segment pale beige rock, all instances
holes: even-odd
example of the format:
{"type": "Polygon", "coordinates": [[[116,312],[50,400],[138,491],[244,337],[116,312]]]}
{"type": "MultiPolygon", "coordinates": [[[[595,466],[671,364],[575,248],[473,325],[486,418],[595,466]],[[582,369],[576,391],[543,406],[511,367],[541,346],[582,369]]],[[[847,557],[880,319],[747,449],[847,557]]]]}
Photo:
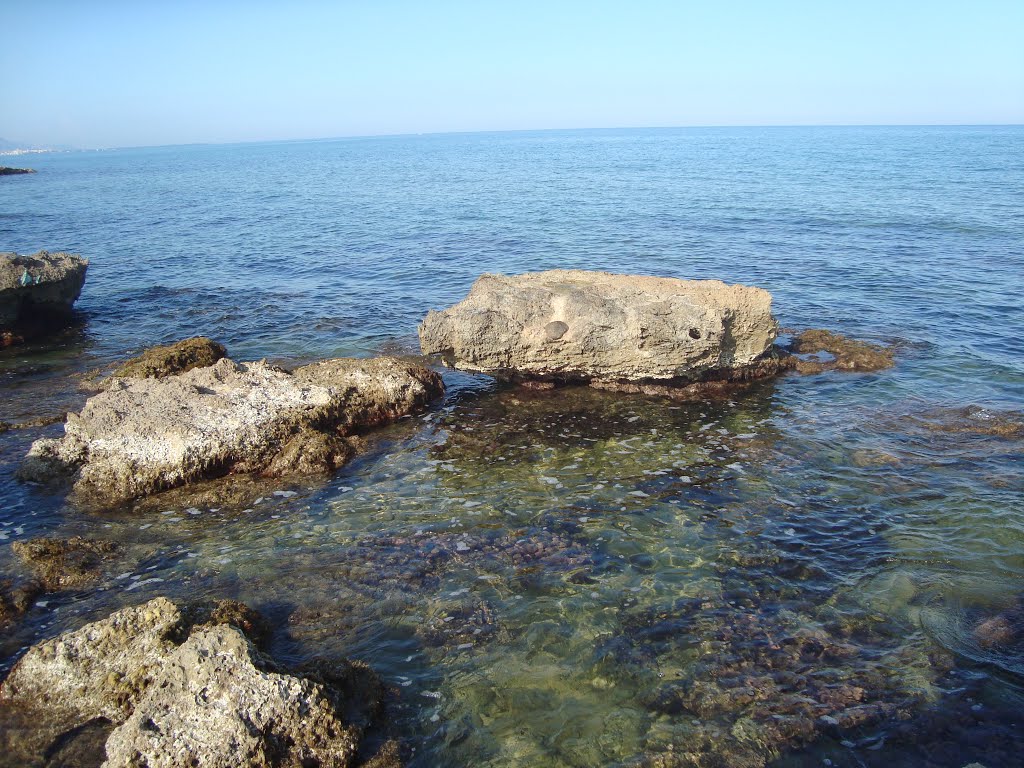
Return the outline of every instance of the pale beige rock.
{"type": "Polygon", "coordinates": [[[0,703],[28,706],[55,713],[68,730],[99,716],[115,722],[123,721],[133,709],[139,697],[175,646],[171,638],[182,622],[181,611],[166,598],[157,598],[141,606],[123,609],[107,618],[33,646],[16,664],[0,689],[0,703]]]}
{"type": "Polygon", "coordinates": [[[345,437],[420,410],[443,392],[443,383],[434,371],[394,358],[327,360],[289,372],[262,362],[237,363],[225,358],[212,365],[161,379],[112,379],[106,391],[89,399],[80,414],[68,414],[64,438],[35,441],[19,472],[24,479],[46,481],[62,474],[76,474],[75,491],[111,504],[210,477],[239,472],[278,474],[331,471],[354,454],[345,437]]]}
{"type": "Polygon", "coordinates": [[[32,647],[16,664],[0,688],[0,743],[8,749],[9,764],[40,765],[61,745],[74,740],[79,732],[98,723],[106,746],[106,768],[260,766],[346,766],[351,763],[366,725],[376,716],[383,688],[371,670],[341,660],[330,666],[338,678],[316,680],[280,673],[240,631],[259,616],[239,604],[228,602],[182,609],[162,596],[32,647]]]}
{"type": "Polygon", "coordinates": [[[107,759],[103,768],[184,768],[197,765],[206,768],[234,768],[238,766],[346,766],[355,754],[360,734],[357,728],[344,725],[321,685],[308,680],[261,670],[251,643],[234,627],[218,626],[195,631],[166,661],[128,719],[112,732],[106,743],[107,759]]]}
{"type": "Polygon", "coordinates": [[[711,373],[747,367],[770,349],[777,334],[777,324],[771,313],[771,295],[762,289],[710,281],[695,281],[583,271],[558,270],[512,276],[482,275],[463,301],[441,312],[431,311],[418,329],[424,354],[441,354],[447,363],[461,369],[503,376],[600,383],[696,381],[711,373]]]}

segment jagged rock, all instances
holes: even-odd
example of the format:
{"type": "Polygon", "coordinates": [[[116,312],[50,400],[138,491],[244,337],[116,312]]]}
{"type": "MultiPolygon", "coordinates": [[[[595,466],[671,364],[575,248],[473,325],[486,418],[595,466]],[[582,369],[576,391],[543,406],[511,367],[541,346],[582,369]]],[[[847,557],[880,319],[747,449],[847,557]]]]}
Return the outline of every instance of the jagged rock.
{"type": "Polygon", "coordinates": [[[26,336],[34,335],[58,326],[70,313],[73,304],[80,295],[86,276],[88,261],[77,255],[62,252],[56,253],[42,251],[29,256],[20,256],[14,253],[0,253],[0,347],[23,341],[26,336]]]}
{"type": "Polygon", "coordinates": [[[263,766],[350,766],[365,728],[376,725],[384,690],[377,676],[365,665],[340,660],[299,676],[284,673],[250,641],[249,631],[265,632],[265,622],[247,606],[231,602],[181,608],[165,598],[157,598],[32,647],[18,662],[0,688],[0,741],[5,757],[21,765],[50,765],[46,758],[80,739],[82,731],[92,729],[88,742],[105,739],[106,768],[258,765],[263,766]]]}
{"type": "Polygon", "coordinates": [[[143,765],[153,768],[184,768],[195,764],[209,768],[232,768],[243,765],[262,766],[348,765],[357,751],[360,730],[344,723],[323,687],[314,682],[263,670],[263,662],[247,639],[234,627],[221,626],[196,631],[164,661],[163,665],[127,720],[113,731],[106,743],[107,759],[103,768],[126,768],[143,765]]]}
{"type": "Polygon", "coordinates": [[[230,473],[255,472],[271,475],[332,471],[351,457],[356,434],[420,410],[444,392],[441,378],[429,369],[394,358],[326,360],[288,372],[263,362],[237,363],[225,358],[210,366],[159,379],[113,379],[106,391],[89,399],[80,414],[68,414],[64,438],[36,440],[19,472],[24,479],[46,482],[62,475],[74,477],[74,488],[84,498],[108,504],[143,496],[160,490],[230,473]]]}
{"type": "Polygon", "coordinates": [[[174,649],[173,639],[183,623],[183,613],[167,598],[157,598],[141,606],[123,609],[107,618],[33,646],[16,664],[0,688],[0,704],[22,705],[46,710],[69,730],[99,716],[114,722],[123,722],[133,710],[138,699],[174,649]]]}
{"type": "Polygon", "coordinates": [[[611,274],[602,272],[556,270],[515,276],[482,275],[462,302],[441,312],[430,311],[418,330],[424,354],[438,354],[457,368],[511,378],[588,382],[606,387],[624,383],[666,385],[683,385],[712,376],[746,369],[770,351],[778,326],[771,313],[771,295],[762,289],[719,282],[611,274]]]}
{"type": "Polygon", "coordinates": [[[23,541],[15,541],[12,545],[12,550],[32,571],[46,591],[54,591],[84,587],[98,580],[102,574],[102,564],[118,552],[118,546],[111,541],[91,540],[76,536],[69,539],[39,538],[23,541]]]}
{"type": "Polygon", "coordinates": [[[167,376],[186,372],[195,368],[211,366],[228,354],[224,345],[205,337],[194,337],[169,345],[160,345],[147,349],[139,356],[129,359],[113,372],[112,376],[120,378],[162,378],[167,376]]]}

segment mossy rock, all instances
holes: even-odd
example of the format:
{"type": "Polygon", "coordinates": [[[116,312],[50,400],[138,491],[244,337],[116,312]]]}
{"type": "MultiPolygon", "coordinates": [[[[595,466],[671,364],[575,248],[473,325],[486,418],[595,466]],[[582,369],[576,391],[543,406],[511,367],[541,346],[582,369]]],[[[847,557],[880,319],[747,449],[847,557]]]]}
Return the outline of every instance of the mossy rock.
{"type": "Polygon", "coordinates": [[[140,355],[125,362],[112,375],[119,378],[160,378],[186,372],[193,369],[210,366],[226,356],[228,352],[224,346],[206,337],[194,337],[169,345],[156,346],[146,350],[140,355]]]}

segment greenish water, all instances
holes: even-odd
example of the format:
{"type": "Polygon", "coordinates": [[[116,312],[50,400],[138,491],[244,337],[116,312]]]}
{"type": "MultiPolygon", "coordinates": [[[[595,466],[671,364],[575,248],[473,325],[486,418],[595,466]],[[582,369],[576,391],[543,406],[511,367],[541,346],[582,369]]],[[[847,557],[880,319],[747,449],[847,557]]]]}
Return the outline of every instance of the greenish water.
{"type": "Polygon", "coordinates": [[[154,596],[238,598],[265,612],[275,628],[271,651],[286,661],[345,654],[367,660],[393,688],[395,725],[405,738],[412,768],[649,766],[906,767],[1018,766],[1024,740],[1024,439],[992,428],[1020,420],[1023,407],[1024,127],[1004,127],[630,130],[491,134],[39,155],[36,174],[0,183],[0,250],[69,249],[93,259],[74,331],[45,343],[0,352],[0,421],[23,422],[82,408],[81,376],[152,345],[203,333],[224,342],[235,359],[274,358],[288,363],[332,356],[416,351],[415,326],[427,311],[461,299],[480,272],[574,267],[738,282],[768,288],[783,327],[819,327],[896,347],[896,367],[874,374],[788,376],[712,402],[684,403],[576,389],[529,393],[449,371],[447,400],[370,438],[366,453],[332,478],[273,484],[231,481],[102,514],[83,513],[60,494],[17,482],[13,473],[34,438],[59,434],[59,425],[0,432],[0,573],[12,579],[27,575],[9,543],[37,536],[110,538],[123,550],[96,588],[43,595],[20,622],[0,631],[0,673],[30,644],[154,596]],[[1017,629],[996,638],[978,632],[993,622],[1017,629]]]}
{"type": "MultiPolygon", "coordinates": [[[[366,659],[397,689],[399,726],[416,750],[412,765],[575,766],[616,765],[758,765],[785,754],[789,765],[851,765],[920,760],[919,744],[936,738],[926,713],[964,707],[994,733],[1014,734],[1004,720],[1020,702],[1020,645],[985,649],[972,638],[973,626],[1019,600],[1024,541],[1020,526],[1021,440],[935,429],[962,423],[956,412],[905,412],[846,402],[858,390],[884,385],[886,375],[830,375],[762,383],[726,399],[686,404],[577,389],[548,391],[461,389],[444,407],[386,430],[367,454],[327,483],[242,488],[238,504],[188,506],[159,496],[139,511],[69,520],[60,529],[127,542],[124,571],[110,576],[99,590],[47,600],[53,626],[70,626],[155,595],[233,597],[259,608],[278,623],[274,652],[293,661],[331,653],[366,659]],[[823,410],[817,403],[820,388],[832,390],[837,408],[823,410]]],[[[958,743],[956,760],[986,752],[958,743]]],[[[29,623],[17,636],[27,638],[48,625],[29,623]]]]}

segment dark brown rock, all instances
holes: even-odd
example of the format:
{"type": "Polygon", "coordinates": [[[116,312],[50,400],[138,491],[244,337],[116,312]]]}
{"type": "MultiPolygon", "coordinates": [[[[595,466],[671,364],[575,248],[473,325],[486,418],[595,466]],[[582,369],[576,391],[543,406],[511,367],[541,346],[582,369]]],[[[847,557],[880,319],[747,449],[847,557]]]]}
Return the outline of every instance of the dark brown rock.
{"type": "Polygon", "coordinates": [[[125,362],[113,373],[113,377],[128,378],[158,378],[181,373],[197,368],[210,366],[226,356],[227,352],[223,345],[206,337],[194,337],[169,345],[152,347],[146,350],[140,355],[125,362]]]}

